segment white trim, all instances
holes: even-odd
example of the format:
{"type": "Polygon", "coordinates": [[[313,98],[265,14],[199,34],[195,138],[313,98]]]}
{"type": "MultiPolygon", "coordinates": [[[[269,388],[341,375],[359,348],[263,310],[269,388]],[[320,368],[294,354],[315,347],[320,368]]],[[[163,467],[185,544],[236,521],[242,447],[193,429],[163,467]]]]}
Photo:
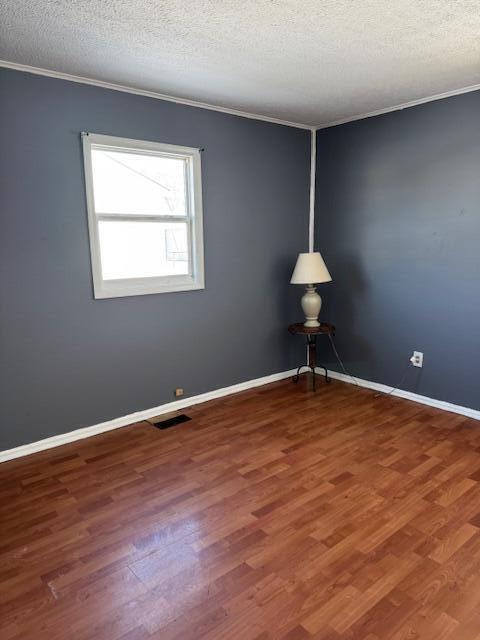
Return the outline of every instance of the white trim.
{"type": "Polygon", "coordinates": [[[480,90],[480,84],[477,84],[433,95],[377,110],[370,112],[359,114],[345,118],[317,125],[316,129],[322,129],[331,127],[384,114],[400,110],[451,97],[475,91],[480,90]]]}
{"type": "Polygon", "coordinates": [[[310,171],[310,196],[309,201],[310,205],[309,212],[309,252],[313,252],[314,248],[314,232],[315,210],[315,199],[316,177],[316,129],[312,128],[311,133],[311,148],[310,171]]]}
{"type": "MultiPolygon", "coordinates": [[[[476,410],[471,408],[446,402],[400,389],[395,389],[392,393],[392,387],[379,383],[343,374],[329,369],[328,371],[329,377],[345,382],[388,394],[415,402],[462,415],[473,419],[480,420],[480,410],[476,410]]],[[[318,368],[318,374],[323,375],[325,370],[318,368]]]]}
{"type": "Polygon", "coordinates": [[[140,422],[156,416],[178,410],[198,404],[284,379],[294,375],[296,370],[290,370],[269,375],[236,384],[187,398],[170,402],[156,407],[136,412],[88,427],[86,427],[6,450],[0,452],[0,463],[52,448],[140,422]]]}
{"type": "Polygon", "coordinates": [[[196,148],[90,133],[82,132],[85,183],[94,295],[95,299],[100,299],[204,289],[203,218],[202,199],[201,164],[200,150],[196,148]],[[162,221],[173,220],[186,223],[188,231],[189,259],[189,274],[167,276],[109,280],[104,279],[102,271],[100,242],[98,226],[104,215],[96,211],[94,199],[92,162],[92,149],[105,149],[154,155],[158,157],[179,158],[185,161],[187,190],[187,211],[185,215],[174,218],[167,216],[138,216],[116,215],[120,218],[138,221],[162,221]]]}
{"type": "MultiPolygon", "coordinates": [[[[296,368],[218,389],[195,396],[174,401],[148,409],[136,412],[88,427],[83,428],[6,450],[0,452],[0,463],[73,442],[146,420],[153,417],[226,396],[288,378],[296,373],[296,368]]],[[[391,395],[451,412],[475,419],[480,421],[480,411],[438,400],[403,390],[395,390],[391,395]]],[[[392,388],[382,384],[355,377],[351,378],[343,374],[329,369],[329,376],[334,379],[389,394],[392,388]]],[[[318,373],[323,376],[323,369],[318,368],[318,373]]]]}
{"type": "Polygon", "coordinates": [[[266,115],[256,114],[203,102],[169,95],[119,84],[94,79],[22,64],[10,62],[5,60],[0,60],[0,67],[2,67],[25,72],[64,80],[132,94],[176,103],[182,105],[215,111],[231,115],[302,129],[311,130],[313,126],[272,117],[266,115]]]}
{"type": "Polygon", "coordinates": [[[370,112],[363,113],[337,120],[314,125],[310,125],[281,119],[264,115],[247,112],[193,100],[108,82],[28,65],[0,60],[0,67],[24,72],[103,88],[166,101],[193,107],[215,111],[231,115],[312,131],[318,130],[372,117],[450,97],[480,90],[480,84],[471,85],[399,104],[370,112]]]}

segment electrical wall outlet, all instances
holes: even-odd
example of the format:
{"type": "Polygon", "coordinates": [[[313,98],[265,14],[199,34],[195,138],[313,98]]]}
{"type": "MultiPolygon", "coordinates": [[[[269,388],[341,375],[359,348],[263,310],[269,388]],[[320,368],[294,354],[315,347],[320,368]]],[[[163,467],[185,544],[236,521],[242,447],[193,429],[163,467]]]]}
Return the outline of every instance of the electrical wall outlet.
{"type": "Polygon", "coordinates": [[[410,358],[410,362],[411,362],[413,366],[422,368],[423,366],[423,352],[415,351],[414,350],[412,357],[410,358]]]}
{"type": "Polygon", "coordinates": [[[183,396],[184,392],[184,389],[182,388],[176,388],[174,392],[175,397],[179,397],[183,396]]]}

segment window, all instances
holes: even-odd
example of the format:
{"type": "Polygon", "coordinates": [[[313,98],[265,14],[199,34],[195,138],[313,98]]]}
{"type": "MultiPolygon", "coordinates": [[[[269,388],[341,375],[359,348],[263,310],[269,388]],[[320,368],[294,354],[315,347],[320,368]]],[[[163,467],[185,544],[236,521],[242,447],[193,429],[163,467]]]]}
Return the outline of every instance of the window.
{"type": "Polygon", "coordinates": [[[94,291],[95,298],[105,298],[187,290],[204,288],[201,185],[201,163],[199,149],[85,133],[83,139],[87,201],[94,291]]]}

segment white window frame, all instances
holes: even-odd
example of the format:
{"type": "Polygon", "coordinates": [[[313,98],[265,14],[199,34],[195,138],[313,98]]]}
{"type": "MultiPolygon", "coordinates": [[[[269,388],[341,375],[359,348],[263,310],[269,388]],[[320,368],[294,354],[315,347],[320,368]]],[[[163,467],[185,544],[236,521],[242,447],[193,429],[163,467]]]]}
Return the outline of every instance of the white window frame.
{"type": "Polygon", "coordinates": [[[129,139],[92,133],[82,133],[90,247],[94,294],[95,299],[142,295],[204,289],[203,221],[200,149],[140,140],[129,139]],[[110,214],[96,212],[94,200],[92,162],[92,149],[102,148],[117,151],[128,151],[164,157],[174,157],[186,161],[187,191],[187,211],[185,216],[110,214]],[[189,257],[189,271],[187,275],[178,275],[110,280],[103,279],[102,272],[98,222],[107,219],[116,219],[142,221],[187,222],[189,257]]]}

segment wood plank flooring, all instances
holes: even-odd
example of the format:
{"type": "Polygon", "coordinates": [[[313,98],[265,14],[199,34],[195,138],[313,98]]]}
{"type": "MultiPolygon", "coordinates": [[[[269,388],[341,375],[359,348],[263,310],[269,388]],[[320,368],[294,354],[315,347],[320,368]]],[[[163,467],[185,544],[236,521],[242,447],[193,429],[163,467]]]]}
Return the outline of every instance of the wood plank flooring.
{"type": "Polygon", "coordinates": [[[304,379],[297,385],[284,381],[188,409],[191,421],[164,432],[143,423],[0,465],[0,637],[4,640],[281,640],[480,640],[480,422],[334,381],[311,393],[304,379]]]}

